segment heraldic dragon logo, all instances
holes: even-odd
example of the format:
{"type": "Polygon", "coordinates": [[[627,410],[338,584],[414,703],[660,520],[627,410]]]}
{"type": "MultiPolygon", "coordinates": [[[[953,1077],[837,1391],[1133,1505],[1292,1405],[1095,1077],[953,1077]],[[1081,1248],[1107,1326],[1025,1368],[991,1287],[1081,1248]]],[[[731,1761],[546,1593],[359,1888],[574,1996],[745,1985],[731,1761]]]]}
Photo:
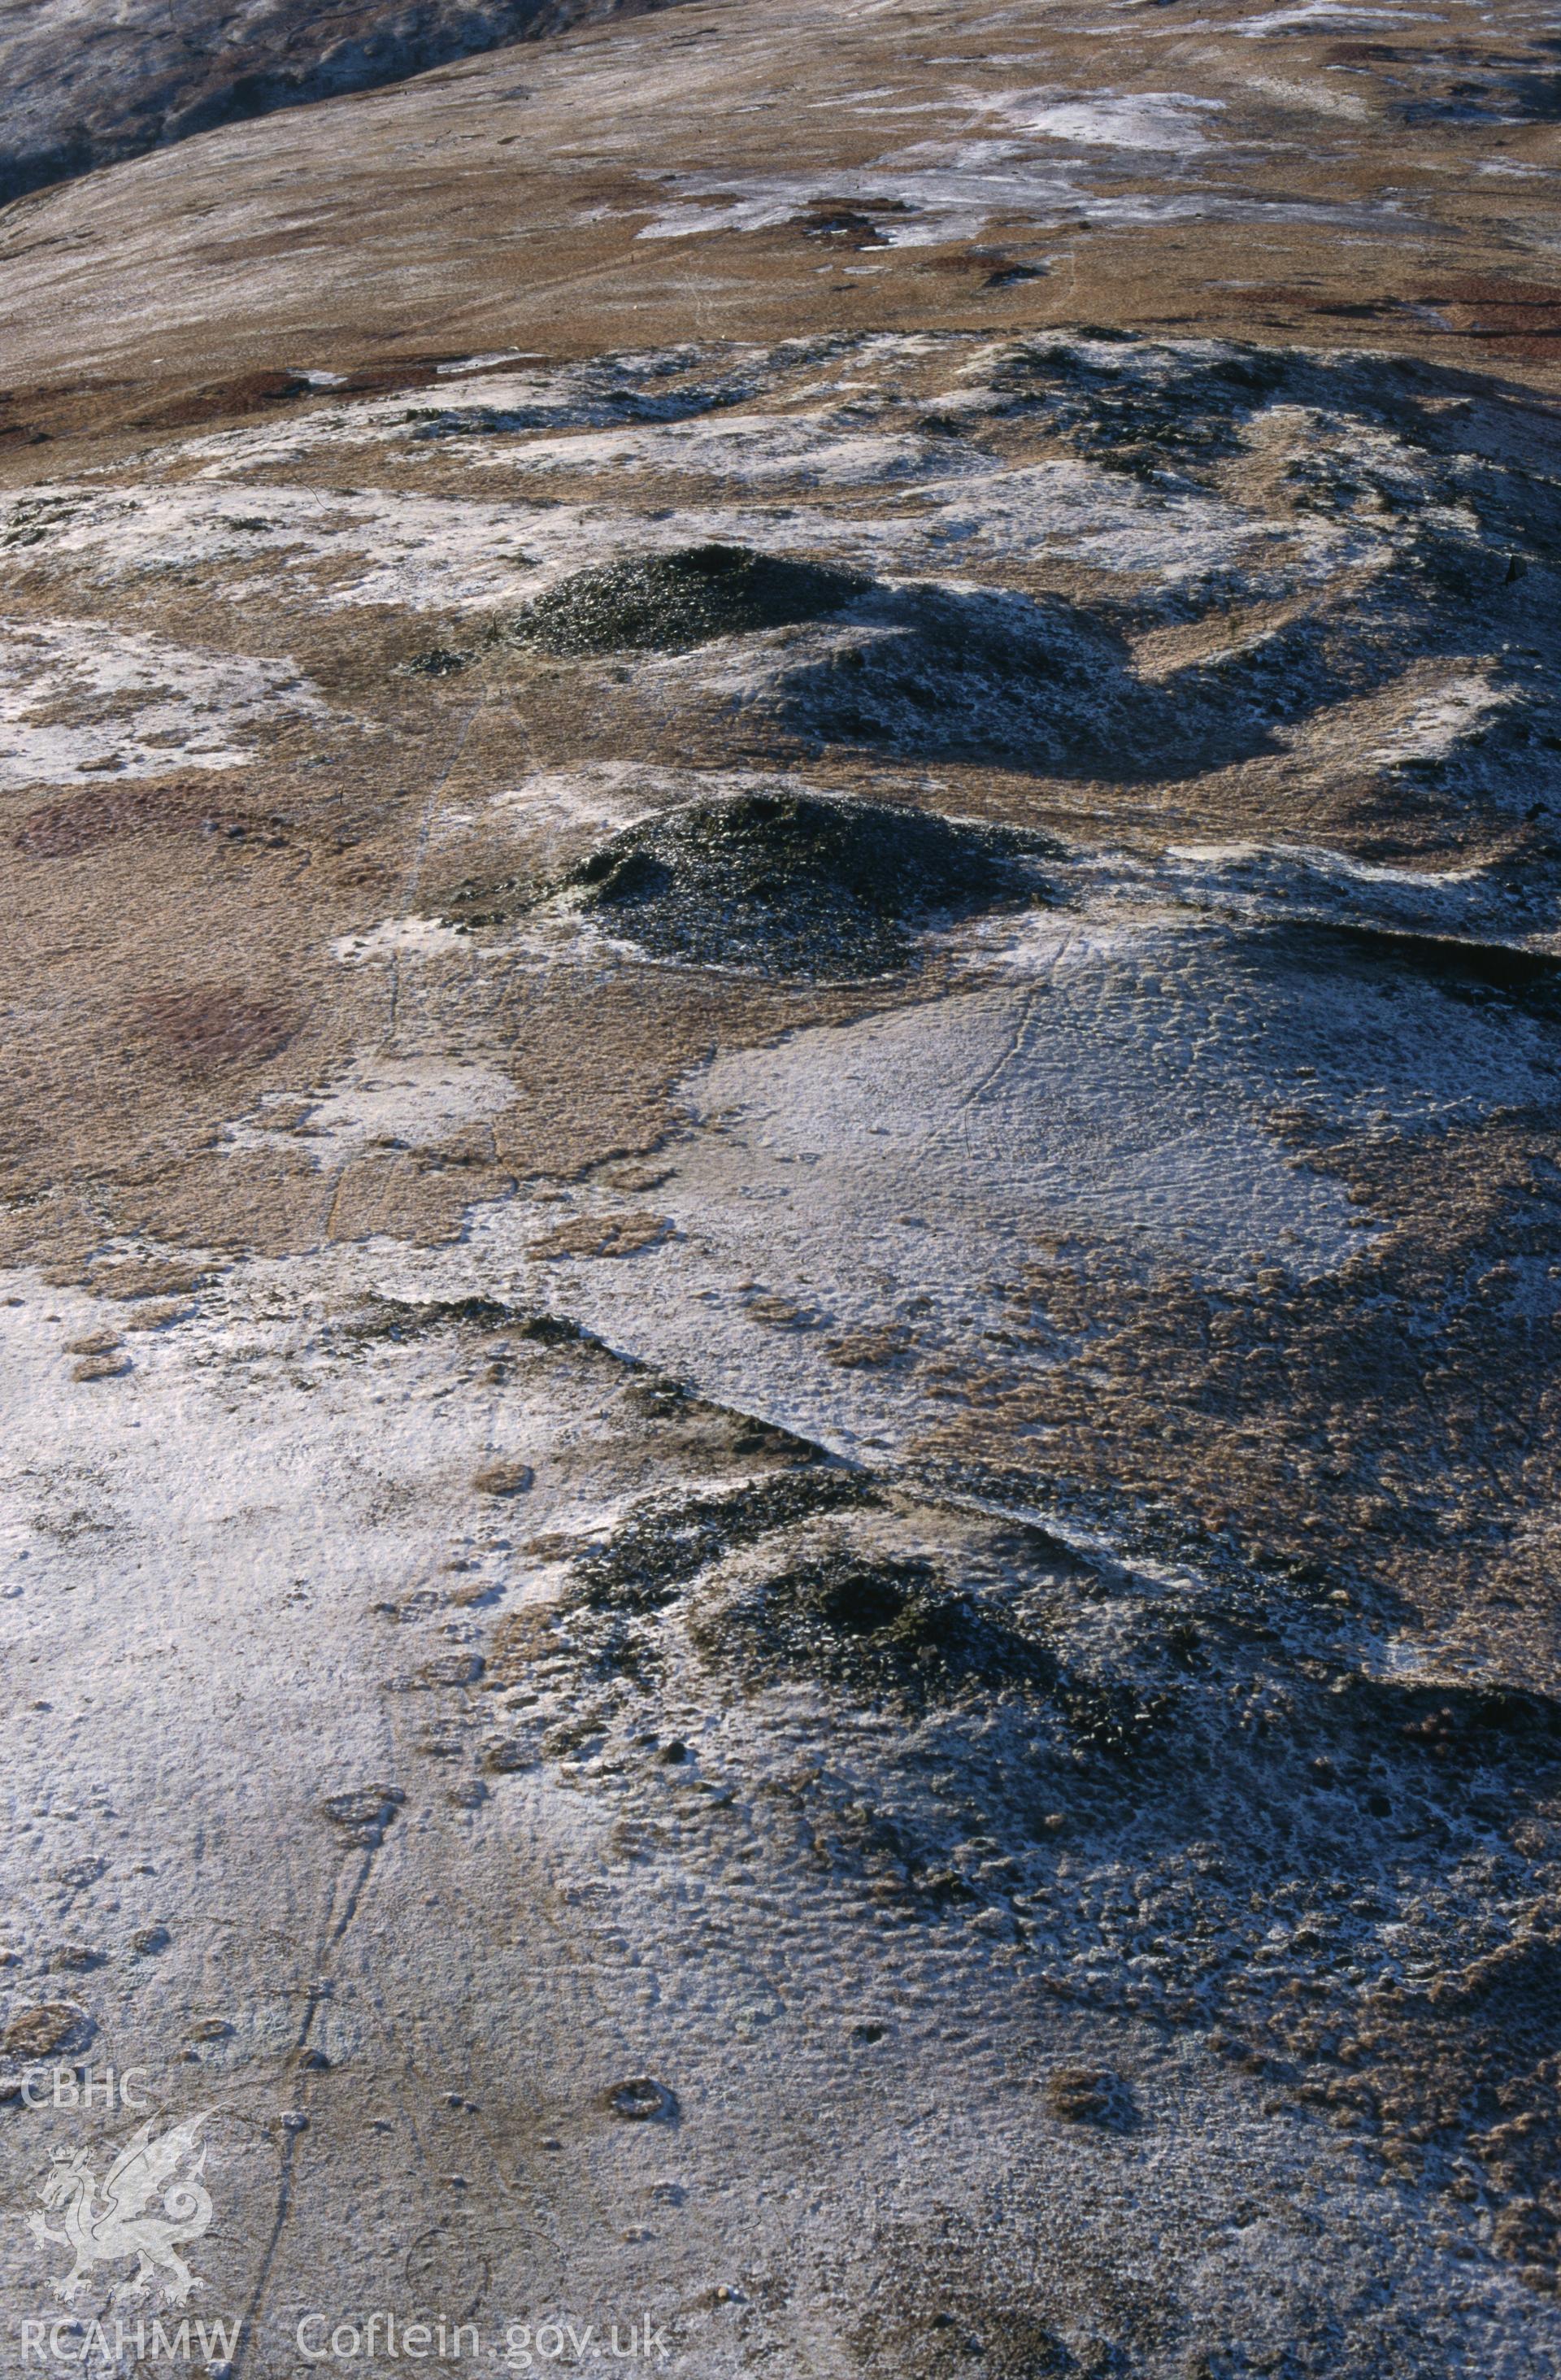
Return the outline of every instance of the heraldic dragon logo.
{"type": "Polygon", "coordinates": [[[53,2287],[67,2304],[73,2302],[92,2267],[138,2257],[138,2270],[124,2292],[132,2298],[147,2296],[154,2272],[163,2274],[165,2299],[181,2306],[201,2283],[176,2252],[206,2232],[212,2221],[212,2201],[201,2183],[207,2146],[198,2139],[210,2109],[183,2120],[154,2140],[155,2117],[148,2120],[115,2159],[100,2190],[85,2149],[54,2151],[52,2171],[42,2192],[45,2209],[63,2209],[63,2228],[50,2228],[42,2215],[32,2214],[28,2220],[38,2244],[65,2246],[75,2255],[73,2268],[53,2287]]]}

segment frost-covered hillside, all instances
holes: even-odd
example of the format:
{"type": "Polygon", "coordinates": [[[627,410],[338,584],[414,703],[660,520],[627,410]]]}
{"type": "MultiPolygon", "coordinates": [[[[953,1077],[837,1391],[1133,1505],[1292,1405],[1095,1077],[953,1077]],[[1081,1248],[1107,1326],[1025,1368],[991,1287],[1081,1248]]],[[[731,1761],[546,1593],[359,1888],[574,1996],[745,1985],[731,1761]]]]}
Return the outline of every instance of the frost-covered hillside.
{"type": "Polygon", "coordinates": [[[616,12],[611,0],[0,0],[0,201],[221,124],[395,80],[522,37],[616,12]]]}

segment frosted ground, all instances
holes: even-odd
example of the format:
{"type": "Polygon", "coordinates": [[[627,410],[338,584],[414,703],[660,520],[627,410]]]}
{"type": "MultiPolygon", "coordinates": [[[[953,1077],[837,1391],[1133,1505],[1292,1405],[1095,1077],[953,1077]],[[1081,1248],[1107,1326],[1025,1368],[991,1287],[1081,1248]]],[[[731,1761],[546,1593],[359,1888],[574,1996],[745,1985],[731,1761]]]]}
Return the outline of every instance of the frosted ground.
{"type": "Polygon", "coordinates": [[[0,415],[0,769],[10,1060],[0,1113],[0,1592],[7,1625],[0,2321],[64,2321],[60,2352],[111,2372],[134,2267],[98,2264],[69,2308],[30,2224],[56,2149],[104,2170],[140,2113],[26,2104],[38,2072],[145,2069],[157,2124],[204,2113],[212,2203],[187,2313],[244,2325],[208,2369],[297,2380],[300,2319],[478,2325],[653,2323],[684,2371],[883,2375],[1524,2375],[1556,2352],[1555,1521],[1557,836],[1553,52],[1542,23],[1368,8],[843,13],[817,0],[778,15],[693,5],[198,137],[21,200],[0,218],[10,389],[0,415]]]}

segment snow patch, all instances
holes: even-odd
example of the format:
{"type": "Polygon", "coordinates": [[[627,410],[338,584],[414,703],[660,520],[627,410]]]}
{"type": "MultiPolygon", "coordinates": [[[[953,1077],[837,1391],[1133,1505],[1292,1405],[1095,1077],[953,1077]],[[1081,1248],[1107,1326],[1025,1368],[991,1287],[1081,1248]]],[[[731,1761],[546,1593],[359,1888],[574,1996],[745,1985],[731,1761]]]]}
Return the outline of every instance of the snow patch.
{"type": "Polygon", "coordinates": [[[875,487],[911,478],[949,476],[951,461],[946,443],[902,434],[843,430],[829,414],[770,416],[746,414],[712,420],[545,437],[472,437],[460,441],[463,460],[548,472],[611,468],[615,471],[701,474],[756,483],[772,480],[844,487],[875,487]]]}
{"type": "Polygon", "coordinates": [[[333,1167],[367,1148],[438,1147],[465,1126],[487,1121],[514,1105],[517,1095],[513,1081],[495,1068],[474,1060],[424,1056],[401,1057],[382,1053],[359,1061],[345,1075],[317,1094],[269,1094],[249,1115],[227,1126],[227,1146],[244,1150],[271,1147],[279,1131],[305,1138],[317,1169],[333,1167]]]}
{"type": "Polygon", "coordinates": [[[1255,518],[1221,498],[1192,491],[1150,489],[1091,464],[1059,459],[993,473],[962,488],[928,514],[933,540],[972,540],[991,554],[1032,556],[1049,552],[1114,572],[1154,573],[1168,584],[1180,584],[1236,565],[1258,567],[1257,547],[1289,555],[1298,543],[1289,528],[1255,518]]]}
{"type": "Polygon", "coordinates": [[[228,491],[187,484],[145,485],[109,493],[76,486],[44,492],[62,502],[56,524],[30,549],[30,563],[90,557],[101,577],[119,578],[224,565],[236,574],[230,601],[279,591],[326,609],[382,604],[415,610],[490,603],[515,594],[538,559],[516,549],[522,536],[538,537],[561,558],[570,551],[572,516],[550,514],[538,522],[502,504],[375,492],[346,494],[304,488],[248,487],[238,500],[228,491]]]}
{"type": "Polygon", "coordinates": [[[1208,145],[1202,121],[1224,111],[1225,102],[1174,93],[1116,94],[1098,92],[1071,97],[1047,94],[1007,94],[977,100],[981,112],[998,115],[1015,130],[1083,145],[1161,152],[1178,152],[1208,145]]]}
{"type": "Polygon", "coordinates": [[[1518,699],[1514,690],[1494,688],[1482,677],[1472,674],[1452,679],[1414,703],[1396,727],[1368,752],[1368,762],[1387,766],[1416,759],[1445,757],[1482,725],[1494,714],[1518,699]]]}
{"type": "Polygon", "coordinates": [[[284,719],[326,721],[333,713],[289,661],[195,651],[148,635],[115,630],[95,620],[0,620],[0,787],[95,782],[105,776],[139,777],[180,769],[225,770],[242,766],[255,756],[243,735],[284,719]]]}
{"type": "Polygon", "coordinates": [[[426,917],[409,916],[385,919],[378,926],[337,938],[330,945],[332,955],[342,965],[357,965],[375,960],[402,957],[431,959],[469,948],[466,939],[454,929],[426,917]]]}

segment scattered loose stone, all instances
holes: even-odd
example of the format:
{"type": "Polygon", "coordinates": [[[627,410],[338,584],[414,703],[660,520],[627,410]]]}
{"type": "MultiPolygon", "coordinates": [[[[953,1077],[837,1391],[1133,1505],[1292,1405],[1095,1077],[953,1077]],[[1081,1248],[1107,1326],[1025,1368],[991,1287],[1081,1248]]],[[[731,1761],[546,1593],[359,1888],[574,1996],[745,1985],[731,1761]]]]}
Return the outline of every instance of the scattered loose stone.
{"type": "Polygon", "coordinates": [[[483,1676],[486,1665],[482,1657],[475,1654],[454,1653],[435,1657],[424,1664],[412,1682],[420,1687],[464,1686],[474,1683],[483,1676]]]}
{"type": "Polygon", "coordinates": [[[1090,2124],[1107,2130],[1126,2130],[1135,2119],[1135,2109],[1130,2089],[1113,2070],[1104,2068],[1067,2067],[1053,2070],[1046,2085],[1046,2098],[1052,2112],[1066,2122],[1090,2124]]]}
{"type": "Polygon", "coordinates": [[[674,2094],[667,2086],[648,2077],[635,2077],[611,2087],[604,2095],[604,2103],[609,2112],[626,2121],[670,2120],[678,2114],[678,2104],[674,2094]]]}
{"type": "Polygon", "coordinates": [[[321,1804],[323,1815],[345,1833],[349,1839],[366,1848],[376,1848],[406,1798],[404,1790],[392,1786],[373,1785],[333,1795],[321,1804]]]}
{"type": "Polygon", "coordinates": [[[22,2009],[11,2018],[0,2037],[0,2045],[6,2052],[23,2058],[40,2058],[84,2046],[95,2029],[91,2019],[84,2010],[68,2003],[48,2002],[22,2009]]]}
{"type": "Polygon", "coordinates": [[[484,1767],[491,1773],[501,1775],[516,1773],[536,1765],[538,1756],[534,1749],[523,1740],[514,1739],[502,1742],[490,1747],[484,1756],[484,1767]]]}
{"type": "Polygon", "coordinates": [[[64,1972],[68,1971],[90,1972],[106,1963],[106,1954],[99,1949],[78,1944],[60,1945],[51,1953],[48,1963],[52,1970],[64,1972]]]}
{"type": "Polygon", "coordinates": [[[528,1491],[534,1484],[535,1474],[531,1465],[520,1461],[505,1462],[502,1461],[485,1466],[474,1475],[472,1486],[478,1493],[496,1498],[510,1497],[528,1491]]]}

